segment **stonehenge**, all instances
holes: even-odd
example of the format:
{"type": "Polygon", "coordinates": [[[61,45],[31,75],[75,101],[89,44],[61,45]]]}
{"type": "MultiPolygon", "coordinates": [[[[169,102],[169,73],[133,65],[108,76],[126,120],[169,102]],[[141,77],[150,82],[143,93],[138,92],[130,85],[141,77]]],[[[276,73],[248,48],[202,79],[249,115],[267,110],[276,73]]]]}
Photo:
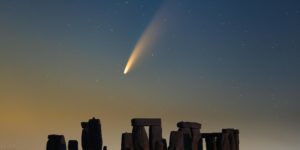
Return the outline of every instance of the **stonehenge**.
{"type": "Polygon", "coordinates": [[[131,133],[124,133],[122,134],[121,143],[121,150],[133,150],[133,146],[132,135],[131,133]]]}
{"type": "Polygon", "coordinates": [[[76,140],[69,140],[68,145],[68,150],[78,150],[78,141],[76,140]]]}
{"type": "Polygon", "coordinates": [[[102,137],[101,124],[99,119],[92,118],[87,122],[83,122],[81,123],[82,129],[82,134],[81,138],[82,142],[82,149],[85,150],[102,150],[102,143],[103,145],[102,137]]]}
{"type": "Polygon", "coordinates": [[[63,135],[59,135],[51,134],[53,135],[48,135],[48,139],[46,147],[46,150],[64,150],[68,149],[66,147],[65,139],[63,135]]]}
{"type": "Polygon", "coordinates": [[[170,142],[168,150],[200,150],[202,149],[201,135],[200,131],[201,125],[201,124],[194,122],[184,122],[182,121],[177,123],[178,131],[172,131],[170,134],[170,142]]]}
{"type": "MultiPolygon", "coordinates": [[[[127,132],[122,133],[121,140],[121,150],[239,150],[239,130],[232,128],[226,128],[221,130],[221,132],[205,133],[200,132],[202,125],[196,122],[188,122],[182,121],[177,123],[178,130],[170,132],[169,140],[169,144],[167,144],[167,140],[162,136],[162,128],[161,119],[157,118],[133,118],[131,121],[132,129],[131,133],[127,132]]],[[[103,146],[101,123],[99,119],[92,118],[86,122],[81,122],[82,131],[81,134],[81,144],[82,150],[107,150],[107,146],[103,146]]],[[[46,144],[46,150],[67,150],[67,148],[64,135],[52,134],[48,136],[47,146],[46,144]]],[[[78,145],[79,145],[77,140],[68,140],[68,150],[79,150],[78,145]]]]}
{"type": "Polygon", "coordinates": [[[218,133],[206,133],[202,134],[202,136],[205,140],[206,144],[206,149],[209,150],[239,150],[239,130],[235,129],[222,129],[222,132],[218,133]]]}
{"type": "Polygon", "coordinates": [[[132,133],[133,149],[136,150],[149,150],[164,149],[164,143],[162,137],[161,119],[153,118],[147,119],[139,118],[135,118],[131,120],[132,127],[133,125],[132,133]],[[149,126],[149,139],[145,128],[145,126],[149,126]]]}

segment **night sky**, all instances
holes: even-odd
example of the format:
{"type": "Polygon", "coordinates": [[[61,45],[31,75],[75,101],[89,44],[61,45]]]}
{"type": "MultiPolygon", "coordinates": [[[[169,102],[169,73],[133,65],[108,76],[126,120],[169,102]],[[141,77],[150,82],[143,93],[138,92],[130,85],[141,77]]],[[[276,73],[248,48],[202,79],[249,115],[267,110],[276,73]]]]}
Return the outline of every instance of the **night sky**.
{"type": "Polygon", "coordinates": [[[29,150],[38,150],[45,149],[48,133],[64,134],[67,140],[76,139],[80,141],[81,131],[80,123],[94,116],[101,119],[104,143],[111,150],[120,150],[122,132],[131,131],[130,119],[134,117],[157,117],[162,118],[164,137],[168,139],[170,130],[177,130],[176,122],[183,120],[202,123],[201,132],[212,132],[231,127],[240,129],[240,150],[299,150],[300,144],[300,36],[300,0],[250,0],[246,1],[234,0],[225,1],[221,0],[208,1],[202,0],[87,0],[0,0],[0,149],[29,150]],[[145,39],[153,41],[126,76],[123,72],[130,55],[145,31],[154,21],[156,25],[156,37],[145,39]]]}

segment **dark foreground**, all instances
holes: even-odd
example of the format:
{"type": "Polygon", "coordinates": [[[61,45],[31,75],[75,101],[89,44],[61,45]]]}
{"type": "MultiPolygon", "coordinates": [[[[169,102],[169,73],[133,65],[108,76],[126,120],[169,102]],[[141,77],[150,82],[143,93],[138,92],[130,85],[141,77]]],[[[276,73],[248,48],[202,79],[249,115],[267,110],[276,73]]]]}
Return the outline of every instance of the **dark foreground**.
{"type": "MultiPolygon", "coordinates": [[[[239,150],[239,130],[233,129],[222,129],[222,132],[210,133],[200,133],[201,124],[194,122],[178,122],[177,124],[178,130],[170,133],[169,145],[167,145],[166,139],[162,137],[161,119],[151,118],[136,118],[131,120],[131,125],[133,126],[132,133],[123,133],[122,135],[121,150],[204,150],[202,149],[211,150],[239,150]],[[149,139],[145,127],[145,126],[149,126],[149,139]]],[[[81,144],[83,150],[107,150],[107,147],[103,145],[101,126],[100,120],[93,118],[86,122],[81,122],[82,129],[81,144]]],[[[66,150],[67,148],[64,136],[52,134],[48,136],[48,139],[46,149],[49,150],[66,150]]],[[[68,145],[68,150],[78,150],[78,140],[69,140],[68,145]]]]}

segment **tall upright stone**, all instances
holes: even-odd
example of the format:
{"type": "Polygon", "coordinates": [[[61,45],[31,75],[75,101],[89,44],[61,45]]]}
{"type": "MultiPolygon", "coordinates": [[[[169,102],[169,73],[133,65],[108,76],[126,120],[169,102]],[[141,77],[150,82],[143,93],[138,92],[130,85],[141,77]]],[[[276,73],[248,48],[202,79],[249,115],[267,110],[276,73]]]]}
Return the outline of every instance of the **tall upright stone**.
{"type": "Polygon", "coordinates": [[[186,148],[184,141],[184,133],[182,131],[178,131],[176,134],[176,136],[175,149],[173,150],[188,150],[184,148],[186,148]]]}
{"type": "Polygon", "coordinates": [[[222,144],[224,149],[227,150],[227,149],[230,150],[239,150],[239,135],[238,137],[239,131],[235,129],[223,129],[222,132],[223,135],[222,140],[222,144]]]}
{"type": "Polygon", "coordinates": [[[182,132],[180,131],[171,131],[170,136],[170,138],[168,150],[184,150],[185,146],[184,148],[184,137],[182,132]]]}
{"type": "Polygon", "coordinates": [[[217,137],[221,134],[219,133],[205,133],[207,134],[203,134],[203,138],[205,139],[206,145],[206,150],[221,150],[223,149],[219,149],[217,141],[217,137]]]}
{"type": "Polygon", "coordinates": [[[133,126],[132,134],[133,140],[133,144],[134,150],[148,150],[150,149],[148,137],[145,129],[144,126],[133,126]]]}
{"type": "Polygon", "coordinates": [[[66,146],[65,139],[63,135],[58,135],[52,134],[54,135],[50,135],[49,134],[47,143],[46,148],[46,150],[66,150],[66,146]]]}
{"type": "Polygon", "coordinates": [[[102,137],[101,124],[99,119],[98,119],[93,118],[89,120],[88,125],[88,144],[89,150],[102,150],[102,146],[103,142],[102,137]]]}
{"type": "Polygon", "coordinates": [[[121,145],[121,150],[133,150],[133,146],[132,135],[131,133],[124,133],[122,134],[121,145]]]}
{"type": "Polygon", "coordinates": [[[169,145],[168,150],[175,150],[177,139],[177,131],[171,131],[169,141],[169,145]]]}
{"type": "Polygon", "coordinates": [[[81,123],[82,129],[83,127],[82,136],[82,146],[83,150],[102,150],[102,146],[103,142],[102,139],[101,124],[99,119],[91,118],[87,123],[85,122],[81,123]]]}
{"type": "Polygon", "coordinates": [[[197,129],[193,128],[191,129],[192,135],[192,150],[202,150],[202,143],[200,129],[197,129]]]}
{"type": "Polygon", "coordinates": [[[164,144],[162,140],[157,142],[156,141],[155,150],[164,150],[164,144]]]}
{"type": "Polygon", "coordinates": [[[163,148],[162,138],[162,132],[161,123],[161,119],[157,118],[135,118],[131,120],[131,123],[133,127],[133,133],[132,131],[134,150],[146,149],[149,150],[155,150],[159,148],[155,146],[159,146],[163,148]],[[149,126],[149,140],[146,132],[144,126],[149,126]]]}
{"type": "Polygon", "coordinates": [[[235,137],[234,135],[235,138],[236,144],[236,149],[239,150],[239,130],[236,129],[234,132],[235,137]]]}
{"type": "Polygon", "coordinates": [[[76,140],[69,140],[68,145],[68,150],[78,150],[78,141],[76,140]]]}
{"type": "Polygon", "coordinates": [[[150,146],[150,150],[157,150],[158,148],[156,147],[157,145],[162,146],[163,149],[162,136],[162,130],[161,126],[150,126],[149,129],[149,138],[150,146]]]}
{"type": "Polygon", "coordinates": [[[88,123],[86,122],[81,122],[82,131],[81,138],[81,142],[82,150],[88,150],[88,131],[87,127],[88,123]]]}
{"type": "Polygon", "coordinates": [[[186,122],[180,121],[182,122],[178,122],[177,125],[179,128],[178,132],[182,132],[184,141],[184,149],[187,150],[202,150],[201,136],[200,130],[201,128],[201,124],[194,122],[186,122]]]}
{"type": "Polygon", "coordinates": [[[192,150],[192,134],[190,128],[180,128],[178,131],[179,134],[180,132],[183,136],[184,150],[192,150]]]}
{"type": "Polygon", "coordinates": [[[206,149],[207,150],[212,150],[213,148],[213,138],[209,137],[205,137],[206,149]]]}
{"type": "Polygon", "coordinates": [[[167,142],[165,138],[162,139],[163,145],[164,146],[163,149],[166,150],[167,150],[167,142]]]}

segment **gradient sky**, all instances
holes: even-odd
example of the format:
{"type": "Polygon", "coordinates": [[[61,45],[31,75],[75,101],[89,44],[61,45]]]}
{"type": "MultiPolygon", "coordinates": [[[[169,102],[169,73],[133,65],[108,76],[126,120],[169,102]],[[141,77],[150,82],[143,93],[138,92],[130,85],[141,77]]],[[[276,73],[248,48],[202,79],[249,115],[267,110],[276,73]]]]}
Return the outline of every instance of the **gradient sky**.
{"type": "Polygon", "coordinates": [[[202,132],[220,131],[222,128],[231,127],[240,129],[240,150],[298,150],[300,146],[300,91],[300,0],[250,0],[246,1],[234,0],[227,1],[221,0],[210,1],[200,0],[172,0],[166,3],[159,0],[64,0],[0,0],[0,149],[11,148],[15,150],[38,150],[45,149],[48,133],[64,134],[67,139],[80,139],[81,130],[80,123],[94,116],[101,119],[104,143],[111,150],[120,150],[122,132],[131,131],[130,119],[134,117],[159,117],[163,119],[163,135],[168,139],[170,130],[176,130],[176,122],[183,120],[202,123],[202,132]],[[127,75],[123,74],[124,67],[136,43],[159,9],[163,9],[165,13],[160,14],[161,20],[160,36],[148,52],[127,75]]]}

